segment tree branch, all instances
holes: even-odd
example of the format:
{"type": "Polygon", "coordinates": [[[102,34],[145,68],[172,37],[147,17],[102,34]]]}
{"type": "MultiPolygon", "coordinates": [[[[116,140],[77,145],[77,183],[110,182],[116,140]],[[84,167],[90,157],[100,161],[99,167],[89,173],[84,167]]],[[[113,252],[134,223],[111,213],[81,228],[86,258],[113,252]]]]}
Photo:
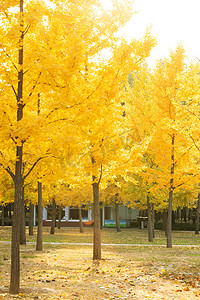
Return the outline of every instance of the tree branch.
{"type": "MultiPolygon", "coordinates": [[[[174,165],[176,166],[178,162],[182,157],[188,153],[188,151],[192,149],[194,145],[192,145],[179,157],[178,158],[175,162],[174,165]]],[[[198,150],[200,150],[199,147],[198,150]]],[[[196,145],[195,144],[195,146],[196,146],[196,145]]]]}
{"type": "Polygon", "coordinates": [[[2,49],[6,56],[10,59],[12,64],[17,71],[18,73],[18,69],[14,63],[11,59],[10,55],[4,50],[6,49],[3,49],[3,47],[1,43],[0,44],[0,45],[2,49]]]}
{"type": "MultiPolygon", "coordinates": [[[[31,67],[24,72],[23,71],[23,75],[27,73],[31,68],[31,67]]],[[[33,65],[40,60],[41,59],[37,59],[33,64],[33,65]]]]}
{"type": "Polygon", "coordinates": [[[15,182],[15,177],[14,173],[10,170],[10,167],[3,167],[5,166],[1,163],[0,162],[0,166],[2,166],[5,171],[10,175],[14,182],[15,182]]]}
{"type": "Polygon", "coordinates": [[[193,142],[198,151],[200,151],[200,148],[199,148],[191,135],[189,135],[193,142]]]}
{"type": "Polygon", "coordinates": [[[37,160],[32,166],[29,170],[26,175],[24,175],[23,179],[25,180],[35,167],[40,160],[46,157],[41,157],[37,159],[37,160]]]}
{"type": "Polygon", "coordinates": [[[31,26],[30,24],[28,26],[27,24],[27,28],[26,26],[24,33],[24,37],[26,35],[31,26]]]}
{"type": "MultiPolygon", "coordinates": [[[[181,183],[176,186],[174,186],[174,190],[175,189],[185,184],[192,179],[190,178],[192,177],[188,178],[189,179],[181,183]]],[[[192,176],[193,179],[195,177],[199,174],[187,174],[188,176],[192,176]]]]}
{"type": "MultiPolygon", "coordinates": [[[[74,108],[75,107],[82,104],[83,103],[78,103],[76,104],[75,104],[71,106],[66,106],[66,109],[74,108]]],[[[50,112],[49,113],[45,118],[47,119],[52,113],[59,109],[57,106],[56,108],[55,108],[50,112]]],[[[64,120],[66,120],[65,118],[64,120]]]]}
{"type": "Polygon", "coordinates": [[[37,85],[39,79],[42,73],[41,71],[38,76],[38,78],[35,84],[32,89],[32,90],[29,95],[27,99],[27,100],[32,96],[33,92],[37,85]]]}
{"type": "Polygon", "coordinates": [[[102,174],[103,168],[101,164],[100,178],[99,176],[98,185],[100,183],[102,176],[102,174]]]}
{"type": "Polygon", "coordinates": [[[18,96],[16,91],[13,85],[11,85],[13,91],[16,97],[17,100],[18,98],[18,96]]]}

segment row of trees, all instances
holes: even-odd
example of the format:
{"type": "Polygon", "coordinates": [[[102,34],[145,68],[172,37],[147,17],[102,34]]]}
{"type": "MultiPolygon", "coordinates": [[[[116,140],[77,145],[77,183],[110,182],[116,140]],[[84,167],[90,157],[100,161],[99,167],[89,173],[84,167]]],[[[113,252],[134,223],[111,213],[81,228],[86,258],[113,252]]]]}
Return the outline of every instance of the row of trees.
{"type": "MultiPolygon", "coordinates": [[[[42,190],[44,199],[51,198],[52,194],[56,194],[58,203],[65,205],[74,193],[79,193],[80,197],[74,197],[77,205],[82,202],[88,186],[92,187],[93,193],[92,199],[94,212],[94,236],[93,259],[101,259],[99,196],[101,192],[99,186],[108,195],[109,186],[113,187],[112,198],[119,198],[123,203],[135,207],[139,198],[142,205],[148,201],[148,205],[153,204],[158,211],[168,207],[167,247],[172,247],[171,234],[172,207],[187,205],[194,205],[198,194],[199,172],[199,132],[198,128],[199,116],[199,64],[185,65],[184,49],[180,46],[166,59],[158,63],[154,71],[149,71],[145,61],[156,42],[148,30],[142,40],[133,40],[129,43],[119,36],[118,32],[132,16],[133,8],[130,1],[113,0],[113,9],[105,12],[99,0],[59,1],[5,0],[0,3],[1,40],[0,47],[0,62],[2,71],[0,77],[1,106],[0,111],[0,162],[2,177],[6,182],[4,186],[2,181],[3,199],[14,198],[14,211],[12,221],[11,268],[10,293],[19,293],[20,271],[20,229],[24,205],[24,193],[28,194],[31,202],[38,201],[39,215],[42,210],[42,190]],[[5,173],[9,175],[13,182],[8,190],[4,188],[8,184],[5,173]],[[35,189],[39,191],[35,201],[35,189]]],[[[39,244],[42,234],[41,223],[38,229],[38,250],[42,250],[39,244]]]]}
{"type": "MultiPolygon", "coordinates": [[[[98,192],[102,166],[110,160],[113,155],[102,158],[102,143],[105,139],[110,147],[114,147],[109,137],[113,135],[116,124],[112,123],[112,117],[119,114],[120,109],[119,101],[115,102],[116,92],[121,84],[125,79],[130,69],[137,70],[142,61],[148,56],[155,40],[148,34],[140,41],[133,41],[129,44],[117,36],[118,31],[130,18],[132,14],[132,6],[129,1],[113,1],[113,9],[109,11],[104,10],[100,1],[53,1],[3,0],[0,5],[1,37],[0,61],[2,70],[0,82],[1,98],[1,136],[0,165],[12,178],[14,186],[14,211],[12,221],[11,268],[10,293],[19,293],[20,269],[20,254],[19,250],[21,213],[23,208],[23,195],[25,186],[35,180],[38,181],[39,196],[38,201],[41,209],[41,193],[42,185],[45,181],[49,184],[61,179],[73,187],[89,180],[93,185],[96,211],[98,211],[99,203],[98,192]],[[103,59],[102,52],[107,49],[110,57],[103,59]]],[[[94,236],[96,246],[99,242],[99,222],[96,216],[94,236]]],[[[94,249],[94,258],[100,255],[97,245],[94,249]]]]}

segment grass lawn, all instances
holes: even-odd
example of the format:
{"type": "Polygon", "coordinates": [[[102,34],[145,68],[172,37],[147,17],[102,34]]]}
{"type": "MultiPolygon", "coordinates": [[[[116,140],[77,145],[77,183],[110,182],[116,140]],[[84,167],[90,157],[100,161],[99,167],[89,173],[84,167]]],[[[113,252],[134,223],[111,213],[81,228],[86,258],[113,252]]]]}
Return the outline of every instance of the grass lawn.
{"type": "MultiPolygon", "coordinates": [[[[147,230],[132,229],[124,229],[120,232],[116,232],[116,229],[111,228],[101,230],[101,242],[107,244],[148,244],[147,230]]],[[[80,234],[78,228],[63,228],[55,230],[55,235],[49,235],[50,227],[43,227],[43,242],[72,243],[93,243],[93,228],[84,228],[84,233],[80,234]]],[[[200,235],[196,235],[191,231],[172,231],[172,240],[174,245],[200,245],[200,235]]],[[[10,241],[11,237],[11,226],[5,227],[0,227],[0,241],[10,241]]],[[[155,237],[153,245],[165,245],[167,240],[163,231],[157,230],[155,233],[155,237]]],[[[27,242],[36,242],[36,237],[37,229],[35,226],[34,231],[34,236],[28,236],[28,227],[27,230],[27,242]]]]}
{"type": "Polygon", "coordinates": [[[50,228],[44,227],[44,249],[41,253],[35,251],[36,230],[33,237],[27,236],[27,241],[32,242],[21,246],[21,291],[19,295],[15,296],[8,294],[10,274],[10,245],[11,227],[0,228],[0,299],[74,299],[92,300],[113,299],[176,299],[184,300],[200,298],[200,237],[192,232],[173,232],[173,243],[182,246],[169,249],[160,245],[165,245],[166,239],[163,232],[157,231],[154,243],[147,243],[147,230],[123,229],[119,234],[113,229],[102,229],[101,234],[102,244],[141,244],[145,246],[122,246],[106,245],[102,246],[102,261],[92,261],[92,245],[70,245],[61,243],[92,243],[93,232],[92,228],[85,228],[81,235],[78,228],[68,228],[56,229],[55,235],[49,235],[50,228]],[[184,245],[199,245],[199,247],[184,247],[184,245]],[[59,244],[49,244],[54,242],[59,244]]]}

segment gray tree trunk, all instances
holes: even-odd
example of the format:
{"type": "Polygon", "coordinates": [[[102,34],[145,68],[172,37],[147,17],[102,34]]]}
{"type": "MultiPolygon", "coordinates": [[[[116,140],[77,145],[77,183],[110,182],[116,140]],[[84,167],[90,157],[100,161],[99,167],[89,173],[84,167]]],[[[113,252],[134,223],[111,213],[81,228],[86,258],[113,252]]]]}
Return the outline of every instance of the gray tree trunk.
{"type": "Polygon", "coordinates": [[[55,233],[55,229],[56,217],[56,204],[54,199],[53,198],[52,205],[52,218],[51,225],[50,234],[54,234],[55,233]]]}
{"type": "Polygon", "coordinates": [[[12,204],[10,202],[9,207],[9,211],[8,209],[9,213],[9,219],[12,219],[12,204]]]}
{"type": "Polygon", "coordinates": [[[155,238],[155,214],[154,203],[152,203],[152,224],[153,234],[153,238],[155,238]]]}
{"type": "Polygon", "coordinates": [[[176,221],[176,211],[172,211],[172,226],[175,225],[176,221]]]}
{"type": "Polygon", "coordinates": [[[165,231],[165,236],[167,236],[167,214],[168,216],[167,211],[163,211],[162,216],[162,230],[165,231]]]}
{"type": "Polygon", "coordinates": [[[169,200],[168,211],[167,226],[167,248],[172,248],[172,239],[171,235],[172,229],[172,203],[173,195],[173,191],[172,189],[169,193],[169,200]]]}
{"type": "Polygon", "coordinates": [[[32,203],[30,201],[29,208],[29,235],[32,236],[33,236],[33,225],[34,211],[34,207],[32,203]]]}
{"type": "MultiPolygon", "coordinates": [[[[101,247],[100,228],[100,214],[99,195],[99,184],[98,182],[94,182],[93,185],[93,192],[94,210],[94,226],[93,245],[93,260],[101,260],[101,247]]],[[[93,176],[93,181],[95,181],[95,179],[93,176]]]]}
{"type": "Polygon", "coordinates": [[[13,294],[17,294],[19,293],[20,283],[20,246],[19,248],[20,242],[20,227],[21,209],[22,187],[22,159],[23,147],[21,146],[17,146],[17,152],[16,156],[19,158],[16,160],[15,169],[15,187],[14,208],[12,220],[12,230],[11,251],[11,268],[10,289],[10,293],[13,294]]]}
{"type": "Polygon", "coordinates": [[[83,233],[84,232],[83,228],[82,215],[82,210],[80,206],[79,207],[79,223],[80,233],[83,233]]]}
{"type": "Polygon", "coordinates": [[[172,145],[171,162],[171,176],[170,183],[169,196],[168,211],[167,228],[167,248],[172,248],[172,235],[171,237],[172,231],[172,205],[173,199],[174,181],[174,170],[175,166],[174,159],[174,143],[175,137],[173,133],[172,140],[172,145]]]}
{"type": "Polygon", "coordinates": [[[36,251],[42,251],[42,243],[43,227],[43,215],[42,198],[42,183],[38,181],[38,219],[37,234],[36,251]]]}
{"type": "Polygon", "coordinates": [[[20,245],[26,245],[26,234],[25,217],[25,209],[24,192],[24,187],[22,187],[22,191],[21,206],[21,210],[20,227],[20,245]]]}
{"type": "Polygon", "coordinates": [[[4,205],[2,205],[2,221],[1,224],[3,228],[5,224],[4,210],[4,205]]]}
{"type": "MultiPolygon", "coordinates": [[[[14,207],[12,221],[12,229],[11,252],[11,269],[10,286],[9,290],[11,294],[18,294],[20,287],[20,249],[19,245],[20,239],[20,218],[21,214],[20,207],[22,195],[22,168],[23,146],[22,142],[21,145],[16,145],[16,150],[15,175],[13,176],[15,188],[14,201],[14,207]]],[[[23,95],[23,39],[24,41],[23,19],[20,23],[20,40],[19,42],[20,46],[18,52],[18,62],[19,66],[18,77],[17,100],[17,121],[19,122],[23,117],[23,101],[22,103],[23,95]]],[[[19,0],[20,10],[20,14],[23,15],[23,0],[19,0]]]]}
{"type": "Polygon", "coordinates": [[[199,225],[200,225],[199,221],[200,207],[200,193],[198,196],[197,208],[196,211],[196,219],[195,230],[195,234],[199,234],[199,225]]]}
{"type": "Polygon", "coordinates": [[[179,206],[177,209],[177,219],[179,220],[181,217],[181,208],[179,206]]]}
{"type": "Polygon", "coordinates": [[[148,224],[148,240],[149,242],[153,242],[153,229],[152,222],[153,224],[152,219],[152,213],[150,200],[148,195],[147,197],[147,208],[148,224]]]}
{"type": "Polygon", "coordinates": [[[187,221],[187,208],[185,207],[183,207],[183,217],[185,224],[187,221]]]}
{"type": "Polygon", "coordinates": [[[119,205],[116,201],[115,204],[115,208],[116,222],[116,228],[117,232],[120,232],[121,231],[120,226],[119,211],[119,205]]]}
{"type": "Polygon", "coordinates": [[[61,222],[62,212],[62,208],[63,207],[59,206],[58,213],[58,229],[62,228],[61,227],[61,222]]]}

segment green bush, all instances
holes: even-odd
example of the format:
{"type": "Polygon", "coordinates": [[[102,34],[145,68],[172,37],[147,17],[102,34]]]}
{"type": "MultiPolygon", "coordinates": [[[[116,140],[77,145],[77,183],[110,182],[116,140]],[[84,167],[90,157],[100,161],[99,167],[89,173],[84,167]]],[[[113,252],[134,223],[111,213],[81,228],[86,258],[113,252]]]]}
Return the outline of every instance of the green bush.
{"type": "MultiPolygon", "coordinates": [[[[187,223],[174,223],[176,224],[172,224],[172,230],[176,230],[191,231],[195,231],[195,224],[187,223]]],[[[155,229],[160,230],[162,229],[162,223],[160,222],[155,222],[155,229]]]]}

